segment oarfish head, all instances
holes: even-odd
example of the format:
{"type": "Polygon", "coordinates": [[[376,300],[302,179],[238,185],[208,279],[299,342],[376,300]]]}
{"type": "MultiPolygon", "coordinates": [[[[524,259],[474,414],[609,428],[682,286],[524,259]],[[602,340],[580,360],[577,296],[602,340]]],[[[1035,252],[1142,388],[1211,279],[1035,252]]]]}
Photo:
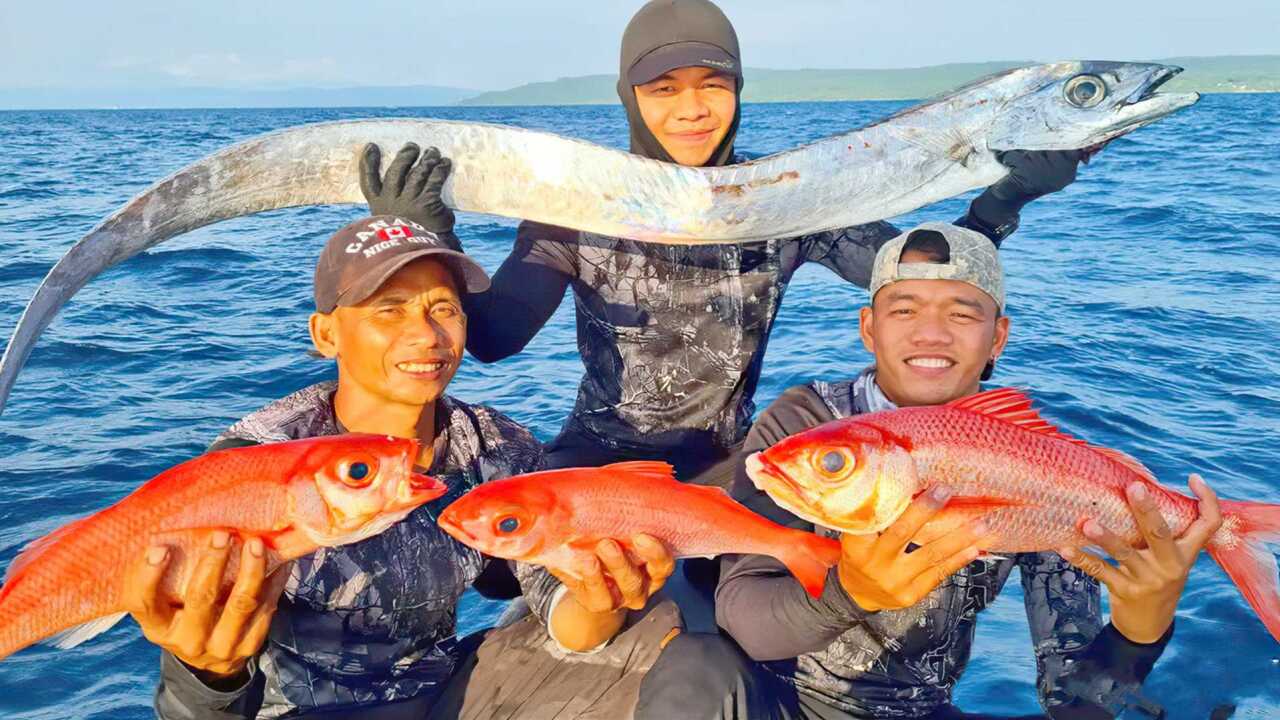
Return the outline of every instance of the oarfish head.
{"type": "Polygon", "coordinates": [[[445,494],[447,487],[439,481],[412,471],[420,447],[416,440],[377,435],[350,434],[316,439],[300,458],[294,470],[290,498],[292,524],[320,546],[335,546],[355,542],[383,532],[419,506],[445,494]]]}
{"type": "Polygon", "coordinates": [[[878,532],[893,522],[906,508],[919,487],[909,442],[875,426],[852,419],[842,419],[827,423],[784,439],[766,450],[755,453],[747,459],[746,470],[757,488],[765,492],[780,506],[818,525],[855,534],[878,532]]]}
{"type": "Polygon", "coordinates": [[[986,136],[989,150],[1068,150],[1098,145],[1150,123],[1199,100],[1198,93],[1158,94],[1154,90],[1183,70],[1179,67],[1148,63],[1089,61],[1074,61],[1041,65],[1013,70],[956,94],[972,94],[994,114],[986,136]]]}
{"type": "Polygon", "coordinates": [[[566,510],[553,493],[540,479],[549,473],[534,473],[489,482],[476,487],[444,509],[437,520],[439,526],[458,541],[491,556],[507,559],[528,560],[535,558],[546,548],[558,546],[569,539],[566,510]]]}

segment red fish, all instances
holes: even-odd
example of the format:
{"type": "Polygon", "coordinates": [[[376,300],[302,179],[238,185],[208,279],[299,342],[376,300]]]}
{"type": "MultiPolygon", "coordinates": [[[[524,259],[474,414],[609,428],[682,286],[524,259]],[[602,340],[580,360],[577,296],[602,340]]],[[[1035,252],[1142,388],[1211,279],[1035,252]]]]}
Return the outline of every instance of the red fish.
{"type": "MultiPolygon", "coordinates": [[[[754,483],[781,506],[819,525],[852,533],[876,533],[895,521],[914,497],[936,483],[945,483],[954,494],[942,512],[916,539],[923,544],[981,515],[998,537],[993,552],[1043,551],[1070,545],[1090,545],[1079,529],[1084,518],[1094,518],[1132,544],[1142,540],[1125,498],[1125,488],[1133,482],[1145,482],[1172,531],[1180,534],[1198,516],[1198,501],[1160,485],[1150,471],[1134,458],[1113,449],[1094,446],[1061,432],[1040,417],[1024,394],[1014,389],[998,389],[963,398],[941,406],[911,407],[836,420],[787,438],[748,459],[747,469],[754,483]]],[[[1229,575],[1275,638],[1280,641],[1280,586],[1275,559],[1264,543],[1280,541],[1280,505],[1222,500],[1223,523],[1206,548],[1229,575]]]]}
{"type": "MultiPolygon", "coordinates": [[[[411,471],[419,449],[417,440],[350,434],[223,450],[203,455],[161,473],[111,507],[67,525],[32,543],[11,564],[0,592],[0,658],[59,633],[52,644],[70,648],[106,630],[123,617],[120,579],[153,541],[170,546],[172,558],[164,583],[170,592],[180,597],[193,567],[183,560],[199,547],[207,547],[207,534],[220,528],[236,535],[261,535],[269,553],[269,569],[322,548],[356,542],[386,530],[418,506],[446,493],[443,483],[411,471]]],[[[238,563],[234,553],[224,574],[224,592],[230,590],[238,563]]]]}
{"type": "Polygon", "coordinates": [[[544,566],[576,576],[601,539],[614,538],[628,550],[631,536],[642,533],[660,539],[675,557],[710,556],[731,553],[771,555],[787,566],[813,596],[821,595],[828,569],[840,559],[838,542],[775,524],[734,501],[720,488],[679,483],[666,463],[641,461],[618,463],[596,468],[573,468],[531,473],[482,484],[449,505],[438,518],[439,526],[461,542],[490,555],[544,566]]]}

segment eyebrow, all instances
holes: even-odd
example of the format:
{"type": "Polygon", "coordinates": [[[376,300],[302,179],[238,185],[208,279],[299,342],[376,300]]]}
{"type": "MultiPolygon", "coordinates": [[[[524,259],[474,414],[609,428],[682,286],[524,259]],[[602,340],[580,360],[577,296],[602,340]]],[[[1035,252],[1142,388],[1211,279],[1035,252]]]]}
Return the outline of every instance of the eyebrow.
{"type": "MultiPolygon", "coordinates": [[[[714,79],[719,79],[727,81],[734,80],[731,74],[717,70],[704,77],[703,80],[714,79]]],[[[677,80],[674,76],[667,72],[660,76],[640,85],[642,87],[665,81],[670,82],[677,80]]]]}
{"type": "MultiPolygon", "coordinates": [[[[980,301],[975,300],[959,296],[953,296],[947,299],[951,302],[971,308],[985,315],[987,311],[980,301]]],[[[887,302],[904,301],[921,302],[920,296],[914,294],[895,291],[891,291],[885,299],[887,302]]]]}
{"type": "Polygon", "coordinates": [[[397,305],[401,305],[407,302],[411,297],[404,293],[396,291],[392,291],[376,299],[373,305],[379,307],[397,305]]]}

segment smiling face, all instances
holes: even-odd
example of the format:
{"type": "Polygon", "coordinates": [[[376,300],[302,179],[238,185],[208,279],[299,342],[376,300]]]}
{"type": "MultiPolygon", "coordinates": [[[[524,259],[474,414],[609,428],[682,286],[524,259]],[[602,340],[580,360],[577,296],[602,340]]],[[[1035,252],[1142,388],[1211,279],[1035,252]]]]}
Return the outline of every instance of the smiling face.
{"type": "Polygon", "coordinates": [[[438,400],[456,372],[461,361],[466,339],[466,322],[456,281],[443,263],[429,258],[413,261],[392,275],[376,292],[358,305],[337,307],[333,313],[312,316],[312,337],[321,353],[337,359],[339,371],[339,392],[374,407],[392,404],[421,407],[438,400]]]}
{"type": "Polygon", "coordinates": [[[733,76],[706,67],[686,67],[672,70],[652,81],[634,87],[638,107],[647,128],[676,163],[687,166],[701,166],[706,164],[731,128],[737,111],[736,80],[733,76]]]}
{"type": "MultiPolygon", "coordinates": [[[[1009,318],[999,316],[995,302],[989,295],[969,283],[952,280],[902,280],[885,286],[875,296],[871,307],[864,307],[861,312],[860,333],[866,348],[875,355],[876,382],[889,398],[900,407],[942,404],[977,392],[984,367],[999,356],[1007,342],[1009,318]]],[[[921,261],[909,251],[902,256],[902,263],[921,261]]]]}

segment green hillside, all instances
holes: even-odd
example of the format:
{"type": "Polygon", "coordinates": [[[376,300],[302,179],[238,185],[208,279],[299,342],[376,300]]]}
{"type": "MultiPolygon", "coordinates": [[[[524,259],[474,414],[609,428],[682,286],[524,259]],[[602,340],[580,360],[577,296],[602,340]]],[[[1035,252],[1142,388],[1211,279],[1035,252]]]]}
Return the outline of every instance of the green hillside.
{"type": "MultiPolygon", "coordinates": [[[[765,102],[874,99],[908,99],[928,97],[986,75],[1030,63],[1026,61],[998,61],[985,63],[967,63],[903,69],[822,69],[778,70],[751,68],[745,70],[744,102],[765,102]]],[[[1163,59],[1158,62],[1183,66],[1187,70],[1166,87],[1173,91],[1226,92],[1280,92],[1280,56],[1187,57],[1163,59]]],[[[487,92],[461,101],[462,105],[560,105],[617,103],[615,75],[590,75],[529,84],[502,91],[487,92]]]]}

